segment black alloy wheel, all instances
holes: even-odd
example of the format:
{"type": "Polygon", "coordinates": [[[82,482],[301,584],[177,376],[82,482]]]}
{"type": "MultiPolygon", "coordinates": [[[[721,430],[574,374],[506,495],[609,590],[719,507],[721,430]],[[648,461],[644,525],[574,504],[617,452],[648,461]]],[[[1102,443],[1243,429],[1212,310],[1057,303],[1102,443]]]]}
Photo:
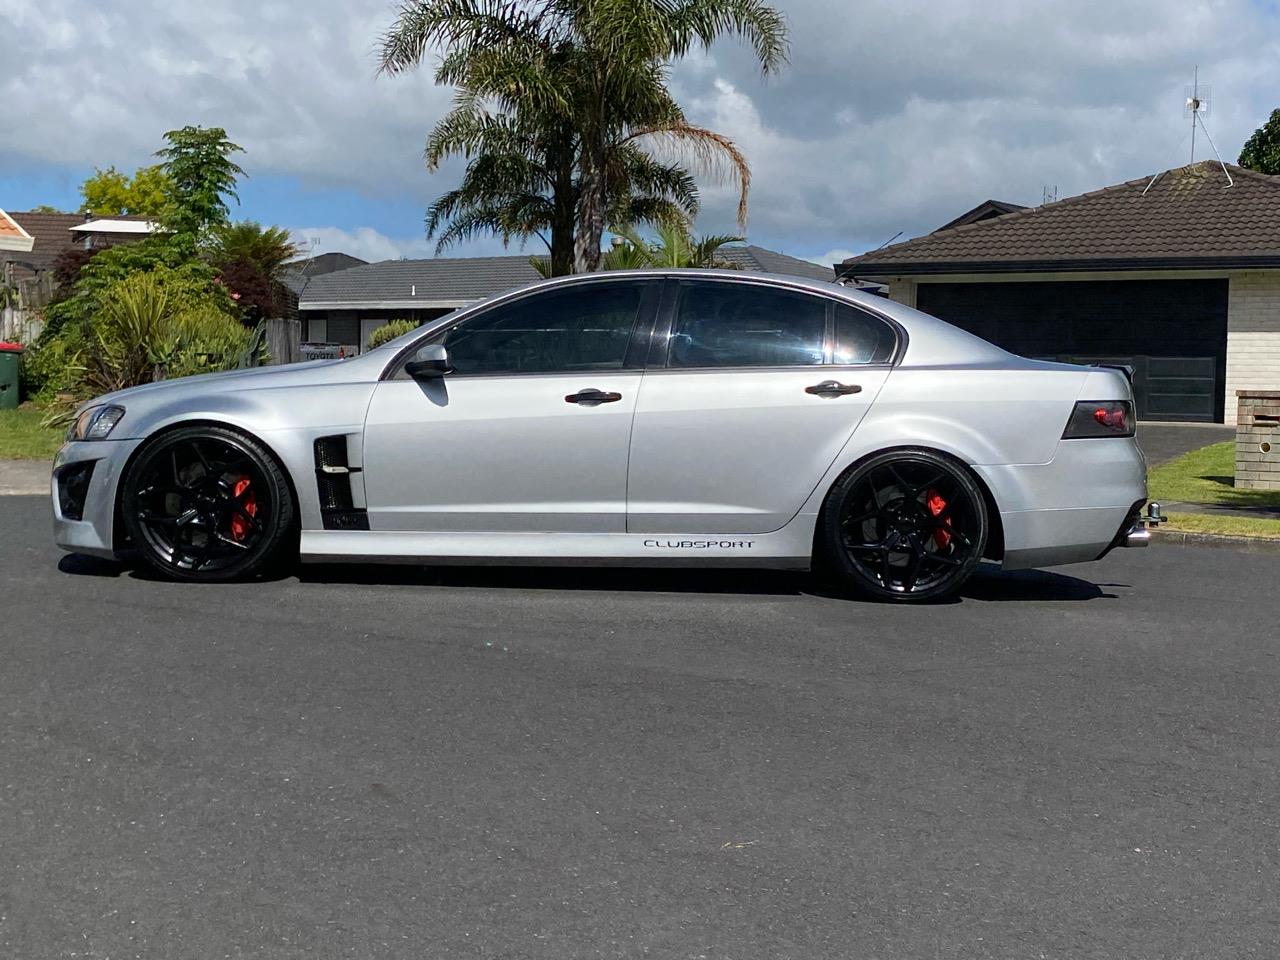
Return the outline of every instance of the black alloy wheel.
{"type": "Polygon", "coordinates": [[[201,425],[165,433],[148,443],[130,466],[122,482],[121,508],[124,524],[135,547],[149,566],[168,578],[189,581],[222,581],[246,578],[262,571],[277,555],[289,537],[295,510],[289,486],[274,458],[254,440],[228,429],[201,425]]]}
{"type": "Polygon", "coordinates": [[[928,450],[906,450],[881,453],[854,466],[832,487],[823,510],[823,537],[829,560],[846,583],[868,597],[897,602],[917,602],[941,599],[957,591],[976,569],[985,549],[989,530],[986,503],[973,477],[963,465],[928,450]]]}

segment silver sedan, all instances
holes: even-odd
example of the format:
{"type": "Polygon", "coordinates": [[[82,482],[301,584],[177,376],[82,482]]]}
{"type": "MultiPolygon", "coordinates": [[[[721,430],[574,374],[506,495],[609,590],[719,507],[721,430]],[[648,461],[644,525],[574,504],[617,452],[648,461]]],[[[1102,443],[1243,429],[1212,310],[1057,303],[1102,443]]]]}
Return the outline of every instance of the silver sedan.
{"type": "Polygon", "coordinates": [[[249,578],[282,561],[594,563],[807,568],[818,563],[865,596],[898,601],[932,600],[956,591],[985,557],[1011,568],[1095,560],[1114,547],[1144,544],[1145,461],[1135,442],[1131,386],[1122,370],[1025,360],[906,306],[825,283],[731,271],[611,272],[544,282],[464,308],[359,357],[248,370],[154,383],[97,398],[82,408],[55,463],[52,486],[56,541],[65,550],[107,556],[130,553],[166,577],[192,581],[249,578]]]}

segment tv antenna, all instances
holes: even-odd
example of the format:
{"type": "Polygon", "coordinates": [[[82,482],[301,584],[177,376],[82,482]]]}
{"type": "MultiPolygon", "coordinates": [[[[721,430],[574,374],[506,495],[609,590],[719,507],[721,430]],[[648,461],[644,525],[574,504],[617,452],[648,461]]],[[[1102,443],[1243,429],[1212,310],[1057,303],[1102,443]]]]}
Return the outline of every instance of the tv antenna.
{"type": "MultiPolygon", "coordinates": [[[[1187,87],[1184,102],[1184,119],[1191,119],[1191,164],[1195,162],[1196,131],[1198,127],[1209,144],[1227,180],[1228,187],[1234,187],[1234,181],[1214,142],[1203,119],[1211,112],[1212,100],[1212,88],[1207,84],[1203,84],[1199,81],[1197,65],[1193,75],[1193,84],[1187,87]]],[[[1143,191],[1142,196],[1146,195],[1163,174],[1163,171],[1153,176],[1143,191]]]]}
{"type": "Polygon", "coordinates": [[[1186,94],[1184,102],[1184,119],[1189,118],[1191,122],[1191,163],[1195,163],[1196,129],[1197,125],[1204,129],[1205,135],[1213,146],[1207,130],[1204,126],[1203,119],[1211,113],[1212,101],[1212,86],[1199,84],[1198,75],[1198,65],[1193,76],[1193,84],[1186,88],[1186,94]]]}

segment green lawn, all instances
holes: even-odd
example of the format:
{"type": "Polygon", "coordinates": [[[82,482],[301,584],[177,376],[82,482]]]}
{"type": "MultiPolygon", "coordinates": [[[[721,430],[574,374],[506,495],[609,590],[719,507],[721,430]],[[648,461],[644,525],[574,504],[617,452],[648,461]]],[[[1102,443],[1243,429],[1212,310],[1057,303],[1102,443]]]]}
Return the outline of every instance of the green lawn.
{"type": "Polygon", "coordinates": [[[1228,441],[1201,448],[1151,470],[1148,479],[1150,499],[1158,501],[1173,500],[1194,503],[1220,504],[1243,507],[1256,506],[1280,506],[1280,491],[1239,490],[1234,487],[1234,441],[1228,441]]]}
{"type": "Polygon", "coordinates": [[[16,410],[0,410],[0,459],[46,460],[51,459],[63,441],[66,433],[66,426],[46,427],[43,422],[47,416],[47,410],[31,407],[24,407],[16,410]]]}
{"type": "MultiPolygon", "coordinates": [[[[1234,487],[1234,441],[1229,441],[1200,448],[1150,471],[1148,481],[1150,499],[1158,502],[1180,501],[1192,504],[1213,504],[1243,508],[1280,505],[1280,491],[1239,490],[1234,487]]],[[[1280,520],[1191,512],[1175,509],[1165,511],[1170,521],[1161,528],[1189,532],[1272,538],[1280,538],[1280,520]]]]}

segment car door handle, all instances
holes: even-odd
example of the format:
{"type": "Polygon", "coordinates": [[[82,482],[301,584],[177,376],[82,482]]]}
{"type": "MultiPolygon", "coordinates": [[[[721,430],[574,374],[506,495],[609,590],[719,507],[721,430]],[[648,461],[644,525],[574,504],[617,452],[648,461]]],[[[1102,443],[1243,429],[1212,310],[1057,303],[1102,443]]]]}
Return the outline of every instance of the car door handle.
{"type": "Polygon", "coordinates": [[[616,402],[622,399],[621,393],[601,391],[593,388],[589,388],[574,394],[568,395],[564,398],[566,402],[583,405],[593,405],[616,402]]]}
{"type": "Polygon", "coordinates": [[[859,393],[862,389],[860,385],[853,384],[847,385],[834,380],[829,380],[809,386],[804,389],[807,394],[822,396],[839,396],[859,393]]]}

